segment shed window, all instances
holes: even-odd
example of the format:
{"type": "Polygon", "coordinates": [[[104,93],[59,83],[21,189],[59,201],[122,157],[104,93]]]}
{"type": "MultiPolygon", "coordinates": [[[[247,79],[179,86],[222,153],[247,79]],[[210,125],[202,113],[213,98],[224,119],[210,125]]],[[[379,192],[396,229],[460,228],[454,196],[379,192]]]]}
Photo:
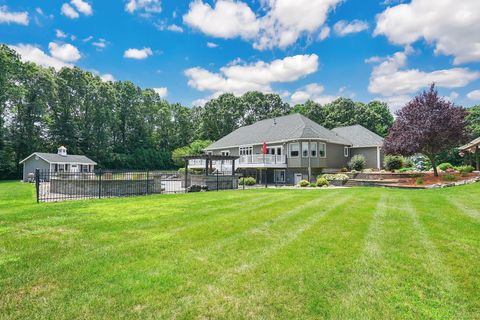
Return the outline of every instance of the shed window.
{"type": "Polygon", "coordinates": [[[349,148],[348,147],[344,147],[344,155],[345,157],[349,157],[349,148]]]}

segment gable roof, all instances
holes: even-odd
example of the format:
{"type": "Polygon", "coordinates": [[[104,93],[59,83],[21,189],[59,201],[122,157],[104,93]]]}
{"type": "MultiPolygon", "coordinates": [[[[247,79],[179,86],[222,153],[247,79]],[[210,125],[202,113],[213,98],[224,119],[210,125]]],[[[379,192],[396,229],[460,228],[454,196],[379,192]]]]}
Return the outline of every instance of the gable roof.
{"type": "Polygon", "coordinates": [[[346,139],[350,141],[353,147],[381,147],[383,144],[383,138],[375,133],[360,125],[355,125],[351,126],[339,127],[331,130],[346,139]]]}
{"type": "Polygon", "coordinates": [[[467,150],[475,147],[480,145],[480,136],[472,141],[464,145],[459,148],[461,150],[467,150]]]}
{"type": "Polygon", "coordinates": [[[37,156],[49,163],[70,163],[89,164],[96,165],[97,163],[85,156],[81,155],[70,155],[62,156],[57,154],[51,153],[46,153],[36,152],[21,161],[20,160],[20,164],[26,161],[32,157],[33,156],[37,156]]]}
{"type": "Polygon", "coordinates": [[[349,141],[333,132],[325,128],[313,121],[297,113],[285,116],[262,120],[248,126],[241,127],[205,148],[206,150],[233,147],[247,145],[277,142],[304,139],[318,139],[337,144],[348,145],[352,145],[349,141]]]}

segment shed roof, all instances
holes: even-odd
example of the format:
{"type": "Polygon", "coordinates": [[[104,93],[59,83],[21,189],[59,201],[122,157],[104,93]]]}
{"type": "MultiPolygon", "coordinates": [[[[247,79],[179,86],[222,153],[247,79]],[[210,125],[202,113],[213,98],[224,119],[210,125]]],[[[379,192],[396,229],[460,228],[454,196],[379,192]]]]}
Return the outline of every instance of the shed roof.
{"type": "Polygon", "coordinates": [[[300,114],[296,113],[285,116],[262,120],[247,126],[241,127],[205,148],[206,150],[233,147],[237,146],[277,142],[293,140],[310,139],[317,139],[332,143],[346,145],[352,145],[349,141],[300,114]]]}
{"type": "Polygon", "coordinates": [[[478,138],[477,138],[463,146],[462,146],[458,149],[463,150],[468,150],[474,148],[478,146],[480,146],[480,137],[478,138]]]}
{"type": "Polygon", "coordinates": [[[33,156],[37,156],[49,163],[69,163],[90,164],[94,165],[98,164],[94,161],[83,155],[69,155],[63,156],[58,154],[52,153],[46,153],[36,152],[19,162],[22,163],[24,162],[33,156]]]}
{"type": "Polygon", "coordinates": [[[383,138],[375,133],[360,125],[355,125],[351,126],[339,127],[331,130],[346,139],[350,141],[353,147],[379,147],[383,145],[383,138]]]}

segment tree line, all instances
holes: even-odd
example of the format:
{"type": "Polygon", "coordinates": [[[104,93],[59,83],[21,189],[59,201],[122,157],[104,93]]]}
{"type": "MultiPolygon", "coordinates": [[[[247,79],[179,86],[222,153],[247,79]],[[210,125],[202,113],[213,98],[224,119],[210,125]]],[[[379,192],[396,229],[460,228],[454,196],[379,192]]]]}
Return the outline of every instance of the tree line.
{"type": "Polygon", "coordinates": [[[0,179],[17,178],[21,172],[21,166],[17,163],[34,152],[56,152],[59,145],[67,146],[69,154],[84,154],[98,162],[100,167],[112,169],[172,169],[178,167],[172,158],[173,150],[190,145],[197,140],[215,141],[236,129],[263,119],[299,112],[328,128],[356,124],[360,124],[384,137],[394,122],[388,107],[384,102],[374,101],[366,104],[343,98],[324,105],[311,101],[293,106],[283,101],[279,95],[256,92],[248,92],[241,96],[226,93],[208,101],[205,105],[189,108],[178,103],[170,103],[161,97],[152,89],[143,89],[128,81],[104,81],[93,73],[76,68],[63,68],[57,71],[52,68],[44,68],[29,62],[22,62],[16,52],[4,45],[0,45],[0,179]]]}

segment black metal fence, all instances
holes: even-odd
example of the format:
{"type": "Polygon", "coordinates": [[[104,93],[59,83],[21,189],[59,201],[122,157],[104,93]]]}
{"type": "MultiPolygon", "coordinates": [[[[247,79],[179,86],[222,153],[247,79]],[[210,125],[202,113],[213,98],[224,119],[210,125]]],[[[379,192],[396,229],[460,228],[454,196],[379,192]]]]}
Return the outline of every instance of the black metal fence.
{"type": "Polygon", "coordinates": [[[44,202],[61,201],[73,199],[86,199],[135,196],[154,194],[164,194],[237,189],[240,175],[224,174],[218,172],[210,175],[200,174],[182,173],[175,171],[166,171],[98,170],[94,172],[57,172],[37,169],[35,173],[36,197],[38,202],[44,202]]]}

